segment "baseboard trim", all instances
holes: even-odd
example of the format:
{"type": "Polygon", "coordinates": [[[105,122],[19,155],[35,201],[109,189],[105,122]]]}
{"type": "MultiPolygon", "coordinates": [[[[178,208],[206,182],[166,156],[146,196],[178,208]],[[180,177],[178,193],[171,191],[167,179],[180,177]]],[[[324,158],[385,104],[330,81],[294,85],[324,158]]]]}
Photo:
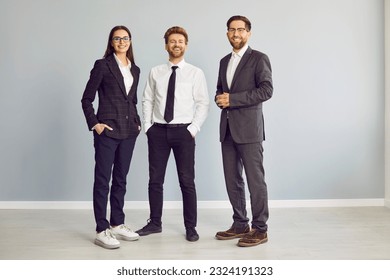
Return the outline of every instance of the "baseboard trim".
{"type": "MultiPolygon", "coordinates": [[[[285,208],[314,207],[312,208],[321,207],[368,207],[372,206],[381,207],[386,207],[390,208],[390,201],[382,199],[318,199],[314,200],[269,200],[269,208],[285,208]]],[[[0,210],[13,209],[92,209],[92,201],[0,201],[0,210]]],[[[230,208],[230,205],[229,201],[198,201],[198,209],[221,209],[230,208]]],[[[149,205],[147,201],[125,201],[125,209],[148,209],[149,205]]],[[[182,209],[182,201],[164,201],[164,209],[182,209]]]]}
{"type": "Polygon", "coordinates": [[[388,199],[387,198],[384,202],[384,206],[388,208],[390,208],[390,200],[388,199]]]}

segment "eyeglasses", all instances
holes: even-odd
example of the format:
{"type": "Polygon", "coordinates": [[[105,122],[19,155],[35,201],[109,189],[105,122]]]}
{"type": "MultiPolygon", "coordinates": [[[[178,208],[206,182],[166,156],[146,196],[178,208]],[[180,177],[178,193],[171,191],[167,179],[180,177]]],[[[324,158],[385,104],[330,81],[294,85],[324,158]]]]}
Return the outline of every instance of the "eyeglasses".
{"type": "Polygon", "coordinates": [[[238,29],[233,28],[229,28],[228,31],[230,33],[235,33],[236,31],[240,34],[244,32],[245,31],[247,31],[246,28],[236,28],[238,29]]]}
{"type": "Polygon", "coordinates": [[[122,39],[124,42],[128,42],[130,41],[130,37],[128,36],[123,36],[125,37],[120,38],[122,37],[113,37],[112,39],[113,41],[119,43],[122,39]]]}

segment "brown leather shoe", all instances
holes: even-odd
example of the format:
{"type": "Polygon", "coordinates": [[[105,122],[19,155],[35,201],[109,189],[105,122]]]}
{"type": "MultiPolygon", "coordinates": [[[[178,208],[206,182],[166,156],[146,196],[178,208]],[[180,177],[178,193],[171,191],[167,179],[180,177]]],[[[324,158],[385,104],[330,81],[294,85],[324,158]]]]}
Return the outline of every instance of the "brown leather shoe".
{"type": "Polygon", "coordinates": [[[217,232],[215,236],[217,239],[222,240],[228,240],[236,238],[240,238],[244,236],[246,234],[250,232],[250,229],[248,224],[244,229],[234,228],[233,226],[229,229],[225,231],[217,232]]]}
{"type": "Polygon", "coordinates": [[[267,232],[263,233],[256,229],[252,229],[248,234],[246,234],[239,240],[237,245],[241,247],[249,247],[254,246],[265,243],[269,240],[268,239],[267,232]]]}

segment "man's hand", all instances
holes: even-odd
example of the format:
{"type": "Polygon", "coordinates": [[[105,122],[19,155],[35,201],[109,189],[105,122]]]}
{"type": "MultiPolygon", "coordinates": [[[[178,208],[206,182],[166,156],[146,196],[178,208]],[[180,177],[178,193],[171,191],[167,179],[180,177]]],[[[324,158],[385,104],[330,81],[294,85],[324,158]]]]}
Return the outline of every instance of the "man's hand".
{"type": "Polygon", "coordinates": [[[223,92],[225,93],[216,96],[216,103],[219,107],[223,109],[228,107],[230,106],[229,97],[229,93],[227,93],[223,92]]]}

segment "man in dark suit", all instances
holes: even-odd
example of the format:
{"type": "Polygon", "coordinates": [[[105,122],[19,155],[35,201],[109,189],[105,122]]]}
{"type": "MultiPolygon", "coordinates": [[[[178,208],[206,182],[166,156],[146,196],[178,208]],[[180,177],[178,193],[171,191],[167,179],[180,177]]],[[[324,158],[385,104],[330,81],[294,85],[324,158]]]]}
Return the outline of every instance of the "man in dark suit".
{"type": "Polygon", "coordinates": [[[233,223],[230,229],[216,233],[216,239],[225,240],[236,238],[240,238],[237,245],[244,247],[253,246],[267,242],[267,222],[269,214],[267,188],[264,177],[262,140],[265,140],[262,104],[272,97],[273,91],[271,66],[268,58],[265,54],[250,48],[247,43],[251,33],[251,23],[245,16],[232,16],[227,23],[227,37],[233,48],[233,52],[221,59],[220,63],[215,102],[222,109],[220,123],[220,140],[222,144],[222,151],[225,180],[228,196],[233,209],[233,223]],[[250,229],[246,208],[245,185],[242,174],[244,168],[250,196],[252,215],[252,229],[250,229]]]}

